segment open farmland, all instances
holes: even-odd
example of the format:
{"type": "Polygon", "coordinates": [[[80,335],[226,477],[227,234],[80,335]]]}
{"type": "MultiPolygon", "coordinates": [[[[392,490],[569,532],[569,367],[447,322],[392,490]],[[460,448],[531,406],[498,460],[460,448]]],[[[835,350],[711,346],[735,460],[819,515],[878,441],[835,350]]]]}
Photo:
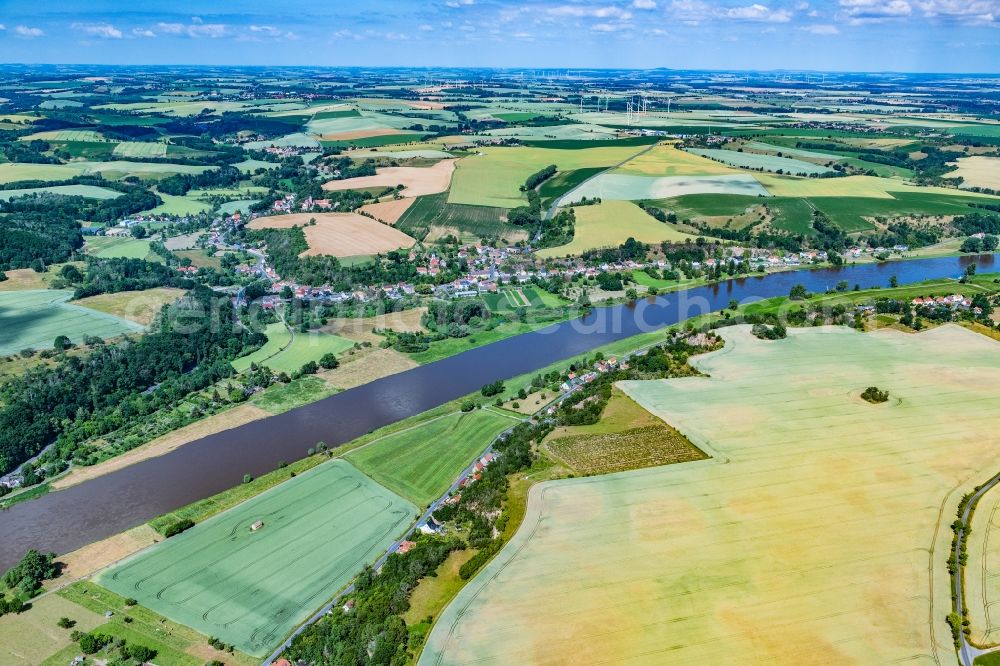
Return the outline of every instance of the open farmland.
{"type": "Polygon", "coordinates": [[[548,450],[576,473],[582,475],[604,474],[705,459],[706,455],[675,430],[666,426],[654,425],[620,432],[599,434],[573,435],[556,439],[548,444],[548,450]]]}
{"type": "Polygon", "coordinates": [[[122,193],[104,187],[89,185],[62,185],[58,186],[5,190],[0,190],[0,199],[7,200],[22,196],[28,196],[38,194],[49,194],[67,196],[77,196],[102,200],[118,198],[122,193]]]}
{"type": "Polygon", "coordinates": [[[335,460],[319,466],[147,550],[100,575],[98,583],[123,596],[138,599],[140,603],[170,619],[237,646],[240,650],[259,657],[273,649],[297,623],[301,622],[391,544],[417,516],[416,507],[365,477],[347,462],[335,460]],[[260,519],[264,526],[255,533],[248,528],[260,519]]]}
{"type": "Polygon", "coordinates": [[[540,257],[557,257],[580,254],[587,250],[620,245],[630,237],[645,243],[658,243],[666,240],[675,241],[691,240],[695,237],[678,230],[672,226],[658,221],[631,202],[609,200],[596,205],[580,206],[575,208],[576,221],[574,238],[569,244],[539,251],[540,257]]]}
{"type": "Polygon", "coordinates": [[[422,238],[430,234],[439,235],[446,233],[453,233],[462,238],[471,237],[475,238],[496,237],[504,238],[511,242],[527,239],[528,233],[522,228],[506,223],[508,209],[482,206],[476,206],[448,203],[448,193],[418,197],[394,225],[411,236],[422,238]]]}
{"type": "Polygon", "coordinates": [[[966,598],[973,632],[970,638],[975,642],[986,645],[992,645],[1000,641],[1000,618],[997,611],[997,605],[1000,600],[1000,530],[1000,496],[991,490],[980,501],[973,515],[968,543],[969,563],[965,570],[966,598]]]}
{"type": "Polygon", "coordinates": [[[549,482],[532,489],[524,524],[506,548],[462,591],[438,619],[419,664],[524,663],[732,663],[736,654],[740,664],[807,663],[947,663],[954,656],[944,617],[951,609],[944,555],[952,537],[948,526],[960,496],[1000,464],[994,427],[1000,415],[1000,347],[994,340],[951,325],[913,335],[889,330],[866,335],[843,328],[791,330],[788,340],[765,342],[754,339],[746,328],[722,329],[726,348],[693,360],[709,377],[621,383],[625,392],[714,456],[709,460],[598,477],[549,482]],[[890,392],[890,402],[873,406],[859,397],[872,384],[890,392]]]}
{"type": "Polygon", "coordinates": [[[420,506],[425,506],[445,492],[461,471],[486,448],[497,435],[516,424],[516,419],[487,409],[482,409],[467,413],[452,413],[382,437],[346,454],[346,458],[362,471],[386,487],[420,506]]]}
{"type": "Polygon", "coordinates": [[[329,181],[322,186],[329,191],[403,186],[401,194],[412,197],[443,192],[448,189],[455,166],[454,160],[442,160],[429,167],[390,167],[377,169],[376,176],[365,176],[349,179],[329,181]]]}
{"type": "Polygon", "coordinates": [[[30,290],[22,291],[0,292],[0,355],[10,355],[24,349],[51,349],[56,336],[67,335],[73,343],[80,343],[85,336],[94,336],[106,339],[129,333],[144,330],[141,325],[116,316],[68,303],[73,292],[53,290],[30,290]]]}
{"type": "Polygon", "coordinates": [[[167,287],[162,287],[139,291],[128,291],[97,295],[73,301],[75,305],[122,318],[144,326],[148,326],[165,305],[172,303],[185,293],[183,289],[167,287]]]}
{"type": "Polygon", "coordinates": [[[6,666],[36,666],[42,663],[51,655],[74,644],[69,640],[70,630],[58,627],[57,622],[62,617],[69,617],[77,621],[76,630],[89,631],[102,624],[105,620],[102,616],[61,597],[53,594],[32,601],[30,612],[0,616],[0,661],[6,666]]]}
{"type": "Polygon", "coordinates": [[[84,250],[88,253],[100,258],[121,258],[146,259],[151,253],[149,240],[106,236],[104,237],[89,237],[85,243],[84,250]]]}
{"type": "Polygon", "coordinates": [[[949,178],[962,177],[962,187],[980,187],[1000,190],[1000,158],[982,156],[962,157],[957,162],[958,169],[947,174],[949,178]]]}
{"type": "Polygon", "coordinates": [[[0,164],[0,183],[8,183],[26,180],[65,180],[77,176],[98,173],[109,179],[117,179],[132,175],[142,178],[157,178],[177,174],[199,174],[212,167],[149,162],[114,161],[104,162],[90,162],[84,161],[64,164],[48,164],[4,163],[0,164]]]}
{"type": "Polygon", "coordinates": [[[356,213],[303,213],[286,215],[262,217],[255,220],[248,226],[253,229],[270,228],[287,229],[295,226],[302,227],[309,249],[302,256],[325,255],[343,257],[375,254],[412,246],[416,241],[401,231],[356,213]],[[316,225],[308,224],[311,219],[315,219],[316,225]]]}
{"type": "Polygon", "coordinates": [[[736,170],[718,162],[678,149],[674,144],[662,143],[622,165],[613,173],[648,176],[672,176],[717,175],[738,173],[736,170]]]}
{"type": "Polygon", "coordinates": [[[416,199],[411,198],[402,198],[398,199],[392,199],[375,203],[367,204],[361,207],[361,211],[372,215],[378,220],[387,224],[395,225],[402,215],[403,216],[416,199]]]}
{"type": "Polygon", "coordinates": [[[159,142],[124,142],[117,145],[112,154],[119,157],[140,158],[161,158],[166,156],[167,152],[167,144],[159,142]]]}
{"type": "Polygon", "coordinates": [[[751,196],[767,196],[768,193],[754,177],[748,174],[725,174],[710,176],[680,176],[658,177],[611,173],[604,173],[588,181],[570,193],[565,199],[565,203],[572,203],[587,198],[600,198],[604,200],[633,200],[658,199],[693,194],[739,194],[751,196]]]}
{"type": "Polygon", "coordinates": [[[587,168],[615,166],[643,150],[643,146],[599,146],[580,150],[549,148],[506,147],[483,147],[475,154],[459,160],[453,179],[448,203],[513,208],[526,203],[526,196],[519,190],[526,178],[553,163],[561,172],[587,168]]]}
{"type": "Polygon", "coordinates": [[[737,167],[751,169],[763,169],[764,171],[814,175],[832,172],[832,168],[796,159],[763,154],[742,152],[720,149],[690,149],[692,153],[737,167]]]}

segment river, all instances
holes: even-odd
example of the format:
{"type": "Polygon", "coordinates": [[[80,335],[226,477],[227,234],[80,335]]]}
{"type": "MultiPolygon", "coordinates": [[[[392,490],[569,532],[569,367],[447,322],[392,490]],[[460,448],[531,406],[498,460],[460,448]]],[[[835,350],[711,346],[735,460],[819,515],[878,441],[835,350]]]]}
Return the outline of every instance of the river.
{"type": "Polygon", "coordinates": [[[619,339],[682,321],[689,317],[725,308],[732,298],[742,302],[787,294],[794,284],[803,284],[812,292],[826,291],[842,280],[862,287],[885,286],[893,275],[901,285],[934,278],[959,277],[968,265],[976,262],[981,272],[993,272],[996,255],[911,260],[779,273],[738,279],[642,300],[633,304],[597,308],[583,318],[503,340],[366,384],[299,408],[192,442],[166,455],[147,460],[72,487],[12,506],[0,514],[0,572],[15,563],[29,547],[62,554],[148,521],[156,516],[239,484],[244,474],[258,476],[276,468],[277,462],[297,460],[320,441],[333,448],[377,428],[414,415],[479,389],[485,383],[526,373],[619,339]]]}

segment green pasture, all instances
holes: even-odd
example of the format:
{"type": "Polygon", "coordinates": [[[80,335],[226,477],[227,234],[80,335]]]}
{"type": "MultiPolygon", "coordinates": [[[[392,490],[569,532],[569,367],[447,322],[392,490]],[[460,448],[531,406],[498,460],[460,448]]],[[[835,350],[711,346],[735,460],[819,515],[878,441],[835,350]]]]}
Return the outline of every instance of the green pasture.
{"type": "Polygon", "coordinates": [[[56,186],[6,190],[0,190],[0,199],[9,200],[17,197],[38,194],[50,194],[66,196],[76,196],[104,200],[118,198],[122,193],[104,187],[89,185],[61,185],[56,186]]]}
{"type": "Polygon", "coordinates": [[[448,203],[514,208],[525,203],[527,197],[519,190],[527,177],[551,164],[555,164],[559,170],[568,171],[585,168],[614,166],[641,151],[642,147],[628,146],[599,146],[591,148],[578,150],[520,147],[488,147],[459,160],[453,178],[448,203]]]}
{"type": "Polygon", "coordinates": [[[263,332],[268,341],[259,349],[248,355],[233,360],[232,365],[238,371],[243,371],[249,368],[253,363],[260,364],[264,363],[286,348],[291,341],[291,334],[283,322],[275,322],[267,325],[263,332]]]}
{"type": "Polygon", "coordinates": [[[791,158],[721,149],[688,149],[693,153],[706,158],[717,160],[736,167],[751,169],[762,169],[766,171],[796,174],[803,173],[813,175],[832,172],[832,168],[811,163],[791,158]]]}
{"type": "Polygon", "coordinates": [[[0,355],[12,355],[23,349],[51,349],[56,336],[67,335],[73,343],[80,343],[85,336],[94,336],[106,339],[144,330],[142,326],[118,317],[68,303],[73,292],[61,290],[30,290],[20,291],[0,292],[0,355]]]}
{"type": "Polygon", "coordinates": [[[157,192],[157,194],[164,202],[147,212],[150,214],[157,215],[173,215],[182,216],[195,215],[212,209],[212,205],[192,197],[191,195],[180,196],[157,192]]]}
{"type": "Polygon", "coordinates": [[[146,259],[151,253],[150,248],[151,240],[114,237],[88,237],[84,249],[91,255],[101,258],[119,258],[146,259]]]}
{"type": "Polygon", "coordinates": [[[8,183],[26,180],[66,180],[77,176],[98,173],[109,179],[117,179],[132,175],[142,178],[156,178],[176,174],[198,174],[210,169],[211,167],[163,163],[116,161],[100,162],[83,161],[64,164],[46,164],[6,163],[0,164],[0,183],[8,183]]]}
{"type": "Polygon", "coordinates": [[[529,284],[522,287],[515,286],[503,289],[495,293],[484,294],[482,298],[493,312],[510,312],[519,308],[532,307],[558,307],[565,304],[561,298],[546,291],[529,284]]]}
{"type": "Polygon", "coordinates": [[[538,189],[543,208],[547,208],[557,199],[580,185],[588,179],[604,171],[606,167],[590,167],[566,171],[561,171],[540,185],[538,189]]]}
{"type": "Polygon", "coordinates": [[[252,363],[266,366],[276,372],[285,372],[290,374],[299,370],[308,361],[319,361],[321,357],[328,353],[339,354],[354,346],[354,342],[342,337],[325,333],[290,333],[282,322],[269,324],[263,332],[269,339],[259,350],[234,360],[232,364],[236,370],[241,371],[248,369],[252,363]]]}
{"type": "Polygon", "coordinates": [[[420,424],[375,440],[346,454],[345,458],[366,474],[386,487],[420,506],[426,506],[445,492],[461,471],[492,442],[497,435],[516,424],[516,419],[485,409],[480,409],[469,413],[455,412],[420,424]]]}
{"type": "Polygon", "coordinates": [[[97,582],[120,595],[135,598],[143,605],[175,621],[236,646],[240,650],[259,657],[267,655],[297,625],[329,599],[400,536],[418,514],[416,507],[371,480],[344,460],[333,460],[302,474],[145,551],[102,573],[97,582]],[[264,521],[259,531],[249,530],[256,521],[264,521]]]}

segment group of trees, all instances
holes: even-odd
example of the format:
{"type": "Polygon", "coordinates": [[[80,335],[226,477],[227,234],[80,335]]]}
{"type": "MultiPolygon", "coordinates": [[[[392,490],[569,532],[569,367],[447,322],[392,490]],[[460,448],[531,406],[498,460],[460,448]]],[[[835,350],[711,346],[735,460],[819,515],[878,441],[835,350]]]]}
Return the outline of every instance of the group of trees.
{"type": "Polygon", "coordinates": [[[191,289],[197,284],[192,280],[179,274],[172,268],[166,265],[138,259],[120,258],[88,258],[83,275],[72,265],[65,265],[60,274],[67,283],[75,286],[74,298],[82,298],[104,293],[115,293],[125,291],[138,291],[158,287],[173,287],[191,289]]]}
{"type": "Polygon", "coordinates": [[[139,420],[166,405],[170,405],[195,390],[199,390],[233,373],[229,362],[247,349],[264,341],[262,334],[250,332],[232,322],[232,310],[227,297],[216,294],[206,287],[199,286],[163,311],[150,334],[120,344],[99,347],[85,355],[66,357],[52,366],[37,366],[0,387],[0,473],[5,473],[39,452],[55,438],[57,446],[55,455],[63,459],[85,458],[88,452],[83,442],[139,420]]]}

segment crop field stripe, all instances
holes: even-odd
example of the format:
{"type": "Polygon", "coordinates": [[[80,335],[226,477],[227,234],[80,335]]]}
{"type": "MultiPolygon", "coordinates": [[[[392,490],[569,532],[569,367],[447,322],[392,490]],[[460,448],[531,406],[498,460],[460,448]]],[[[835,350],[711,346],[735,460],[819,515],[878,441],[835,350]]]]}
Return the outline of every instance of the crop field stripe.
{"type": "Polygon", "coordinates": [[[361,448],[348,452],[344,457],[376,481],[421,506],[428,504],[446,490],[458,474],[501,433],[518,420],[513,417],[488,410],[477,410],[469,413],[454,412],[386,436],[361,448]]]}
{"type": "Polygon", "coordinates": [[[397,538],[417,515],[417,508],[370,480],[344,461],[336,460],[319,466],[236,507],[210,519],[135,556],[101,575],[99,583],[120,594],[133,597],[164,616],[230,643],[251,654],[263,657],[298,623],[329,598],[397,538]],[[248,527],[258,519],[264,522],[263,528],[253,533],[248,527]]]}

